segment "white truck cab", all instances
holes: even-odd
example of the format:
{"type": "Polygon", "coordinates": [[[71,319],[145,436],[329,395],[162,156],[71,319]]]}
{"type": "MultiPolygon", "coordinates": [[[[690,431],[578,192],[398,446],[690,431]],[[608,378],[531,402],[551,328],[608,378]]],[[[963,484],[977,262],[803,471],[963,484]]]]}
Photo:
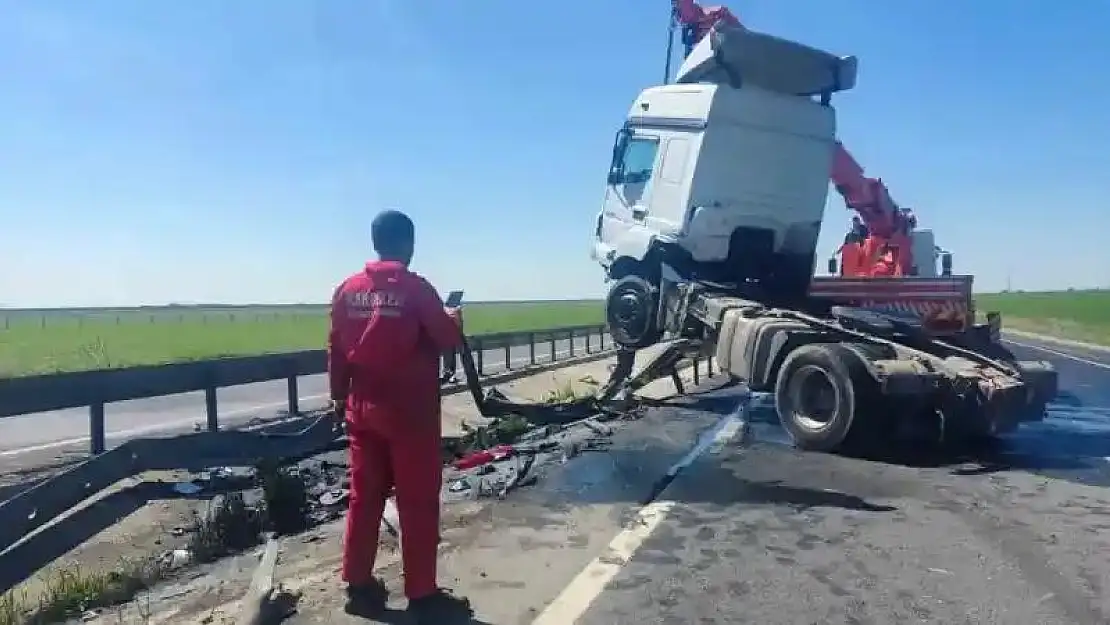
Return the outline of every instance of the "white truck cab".
{"type": "MultiPolygon", "coordinates": [[[[797,43],[738,27],[718,25],[697,45],[680,68],[675,84],[647,88],[636,98],[615,141],[603,207],[597,217],[592,257],[605,268],[609,280],[637,276],[657,289],[664,265],[681,279],[730,284],[758,281],[768,288],[803,296],[813,274],[816,246],[827,197],[836,131],[835,111],[829,103],[832,94],[855,86],[856,58],[840,57],[797,43]]],[[[658,304],[658,296],[637,306],[658,304]]]]}

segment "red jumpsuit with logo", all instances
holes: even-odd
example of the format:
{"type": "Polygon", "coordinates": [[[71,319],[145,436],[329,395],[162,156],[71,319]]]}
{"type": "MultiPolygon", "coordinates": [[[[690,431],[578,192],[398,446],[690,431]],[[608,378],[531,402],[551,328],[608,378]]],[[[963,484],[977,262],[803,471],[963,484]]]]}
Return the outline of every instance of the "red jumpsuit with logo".
{"type": "Polygon", "coordinates": [[[441,353],[461,345],[460,329],[444,310],[442,301],[431,284],[396,261],[375,261],[343,282],[333,295],[329,341],[329,375],[333,399],[346,399],[346,415],[351,467],[351,488],[343,558],[343,579],[352,586],[370,583],[378,546],[379,530],[388,493],[395,491],[401,534],[406,597],[417,598],[435,593],[441,481],[439,366],[441,353]]]}

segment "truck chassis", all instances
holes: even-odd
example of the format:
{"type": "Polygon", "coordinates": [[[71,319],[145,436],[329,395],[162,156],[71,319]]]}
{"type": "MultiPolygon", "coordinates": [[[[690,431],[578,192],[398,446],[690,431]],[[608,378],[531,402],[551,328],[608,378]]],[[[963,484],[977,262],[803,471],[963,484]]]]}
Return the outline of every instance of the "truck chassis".
{"type": "Polygon", "coordinates": [[[715,355],[720,370],[743,382],[753,391],[774,393],[777,416],[797,447],[808,450],[831,452],[883,444],[903,432],[926,432],[938,442],[959,444],[984,441],[1015,430],[1022,422],[1041,420],[1058,387],[1057,371],[1045,361],[1017,361],[998,341],[999,318],[992,319],[992,326],[973,326],[961,333],[939,338],[905,319],[864,308],[831,305],[818,299],[798,306],[774,307],[711,285],[691,283],[674,286],[660,301],[658,322],[675,340],[636,376],[631,376],[636,349],[621,349],[611,379],[602,387],[598,398],[608,400],[629,393],[658,377],[672,373],[679,360],[692,355],[715,355]]]}

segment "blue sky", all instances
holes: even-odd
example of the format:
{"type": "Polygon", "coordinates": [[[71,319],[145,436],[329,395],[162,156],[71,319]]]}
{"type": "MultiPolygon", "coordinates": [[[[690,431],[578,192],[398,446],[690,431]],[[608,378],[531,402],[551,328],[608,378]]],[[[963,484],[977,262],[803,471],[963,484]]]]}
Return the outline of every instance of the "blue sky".
{"type": "MultiPolygon", "coordinates": [[[[587,257],[593,220],[601,199],[612,135],[638,90],[661,79],[668,2],[636,0],[542,2],[411,0],[0,1],[0,304],[12,306],[126,305],[177,302],[319,302],[370,254],[369,221],[381,207],[400,207],[417,219],[417,268],[442,289],[465,288],[471,300],[590,296],[603,294],[602,273],[587,257]]],[[[875,176],[879,175],[955,255],[957,270],[976,274],[978,287],[1038,289],[1110,285],[1110,37],[1110,4],[1096,1],[998,0],[941,3],[925,0],[744,0],[730,5],[750,26],[862,59],[858,87],[838,99],[841,137],[875,176]]],[[[822,259],[841,237],[851,216],[833,192],[824,224],[822,259]]]]}

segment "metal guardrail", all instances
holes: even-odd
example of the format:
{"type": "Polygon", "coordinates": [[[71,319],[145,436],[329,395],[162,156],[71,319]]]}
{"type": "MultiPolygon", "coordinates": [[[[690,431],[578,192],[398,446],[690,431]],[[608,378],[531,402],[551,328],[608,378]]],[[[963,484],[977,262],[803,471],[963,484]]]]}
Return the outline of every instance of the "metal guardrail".
{"type": "MultiPolygon", "coordinates": [[[[288,411],[290,415],[299,414],[298,377],[327,372],[326,350],[308,350],[278,354],[227,358],[160,365],[0,379],[0,418],[88,406],[90,421],[90,450],[93,455],[105,452],[105,405],[114,402],[201,391],[205,393],[207,428],[211,433],[219,430],[217,390],[226,387],[283,379],[287,381],[288,411]]],[[[496,333],[467,337],[480,375],[485,375],[485,352],[503,350],[506,370],[513,367],[513,348],[528,347],[528,355],[522,367],[559,360],[557,345],[560,341],[569,341],[568,358],[578,355],[575,339],[585,339],[582,355],[606,350],[606,332],[604,325],[586,325],[525,332],[496,333]]]]}

